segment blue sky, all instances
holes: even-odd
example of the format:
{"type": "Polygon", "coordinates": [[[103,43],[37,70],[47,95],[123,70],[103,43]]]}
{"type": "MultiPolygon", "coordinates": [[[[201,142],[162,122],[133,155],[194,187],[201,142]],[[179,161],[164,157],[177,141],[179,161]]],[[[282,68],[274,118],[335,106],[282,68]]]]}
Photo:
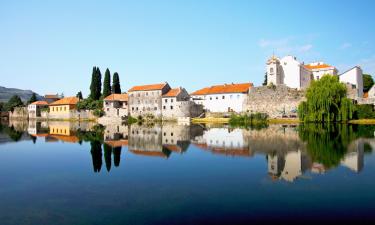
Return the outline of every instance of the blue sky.
{"type": "Polygon", "coordinates": [[[103,74],[107,67],[113,72],[120,73],[122,89],[126,90],[135,85],[168,81],[173,87],[182,86],[191,91],[213,84],[236,82],[252,82],[256,85],[261,84],[264,78],[266,60],[274,52],[279,56],[290,54],[305,62],[322,61],[335,65],[341,72],[359,64],[365,72],[375,74],[375,16],[373,12],[375,1],[260,1],[220,0],[174,1],[170,0],[104,1],[66,1],[0,1],[0,86],[13,87],[33,90],[40,94],[62,92],[66,95],[74,95],[80,90],[87,96],[93,66],[99,66],[103,74]]]}

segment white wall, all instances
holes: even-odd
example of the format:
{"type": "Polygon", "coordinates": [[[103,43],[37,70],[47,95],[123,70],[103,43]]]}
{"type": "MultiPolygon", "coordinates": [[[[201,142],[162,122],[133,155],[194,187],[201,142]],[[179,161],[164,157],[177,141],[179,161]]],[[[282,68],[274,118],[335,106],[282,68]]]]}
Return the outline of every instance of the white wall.
{"type": "Polygon", "coordinates": [[[312,71],[314,78],[314,80],[319,80],[324,75],[328,74],[333,75],[337,75],[337,71],[333,68],[323,68],[325,69],[314,70],[312,71]]]}
{"type": "Polygon", "coordinates": [[[249,146],[245,144],[244,139],[243,131],[240,129],[236,129],[229,131],[228,129],[216,128],[212,128],[204,132],[202,140],[207,144],[207,146],[216,148],[235,149],[246,148],[249,146]]]}
{"type": "Polygon", "coordinates": [[[284,79],[284,84],[289,87],[291,88],[295,88],[300,89],[300,63],[292,56],[284,56],[280,61],[281,66],[282,68],[282,72],[284,79]]]}
{"type": "Polygon", "coordinates": [[[347,83],[349,83],[356,86],[357,90],[357,97],[363,98],[363,78],[362,69],[359,67],[355,67],[351,69],[344,73],[339,76],[340,82],[347,83]]]}
{"type": "Polygon", "coordinates": [[[228,108],[236,112],[242,112],[243,110],[243,104],[247,94],[241,93],[226,93],[224,94],[214,94],[206,95],[205,98],[206,98],[203,102],[204,108],[209,111],[212,112],[228,112],[228,108]]]}

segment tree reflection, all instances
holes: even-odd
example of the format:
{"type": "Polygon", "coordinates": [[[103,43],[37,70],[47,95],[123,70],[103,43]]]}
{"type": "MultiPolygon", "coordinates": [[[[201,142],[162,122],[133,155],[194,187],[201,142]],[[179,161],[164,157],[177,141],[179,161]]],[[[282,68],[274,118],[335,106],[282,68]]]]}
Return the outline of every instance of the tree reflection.
{"type": "Polygon", "coordinates": [[[111,168],[112,154],[112,147],[106,144],[103,145],[104,149],[104,157],[107,170],[109,172],[111,168]]]}
{"type": "Polygon", "coordinates": [[[357,127],[352,125],[342,124],[335,124],[331,123],[329,124],[303,124],[299,126],[299,135],[302,140],[306,142],[308,152],[313,161],[323,164],[326,168],[330,168],[338,166],[345,155],[348,149],[350,143],[361,135],[365,135],[368,131],[362,131],[362,134],[355,132],[357,127]]]}
{"type": "Polygon", "coordinates": [[[117,147],[113,148],[114,162],[114,166],[117,167],[120,165],[121,152],[122,148],[121,146],[119,147],[117,147]]]}
{"type": "Polygon", "coordinates": [[[100,172],[102,165],[102,150],[101,143],[98,141],[91,141],[91,151],[93,167],[95,173],[98,172],[100,172]]]}

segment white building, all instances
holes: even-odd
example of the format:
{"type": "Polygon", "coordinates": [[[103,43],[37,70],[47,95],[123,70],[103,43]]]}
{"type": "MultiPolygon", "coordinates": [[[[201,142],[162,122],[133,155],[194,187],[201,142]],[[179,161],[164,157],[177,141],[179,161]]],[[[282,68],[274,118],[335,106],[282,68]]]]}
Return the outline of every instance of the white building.
{"type": "Polygon", "coordinates": [[[29,118],[40,118],[41,116],[41,111],[44,109],[48,109],[48,102],[44,101],[37,101],[28,105],[28,112],[29,118]]]}
{"type": "Polygon", "coordinates": [[[361,98],[363,97],[363,74],[362,69],[358,66],[356,66],[339,75],[340,82],[352,85],[356,90],[356,95],[358,95],[354,97],[361,98]]]}
{"type": "Polygon", "coordinates": [[[267,80],[267,86],[272,84],[277,85],[285,85],[292,88],[302,89],[308,87],[310,83],[313,78],[313,72],[307,68],[306,68],[304,64],[299,62],[294,56],[286,56],[280,59],[274,56],[273,56],[266,62],[267,80]]]}
{"type": "Polygon", "coordinates": [[[245,100],[249,90],[253,85],[252,83],[232,84],[217,85],[201,89],[192,93],[191,94],[191,99],[197,104],[203,105],[205,110],[209,112],[243,112],[244,108],[243,104],[245,100]]]}
{"type": "Polygon", "coordinates": [[[306,63],[305,68],[311,71],[313,75],[314,80],[319,80],[322,76],[327,74],[336,76],[338,74],[338,70],[333,66],[327,64],[323,62],[316,62],[308,64],[307,65],[306,63]]]}

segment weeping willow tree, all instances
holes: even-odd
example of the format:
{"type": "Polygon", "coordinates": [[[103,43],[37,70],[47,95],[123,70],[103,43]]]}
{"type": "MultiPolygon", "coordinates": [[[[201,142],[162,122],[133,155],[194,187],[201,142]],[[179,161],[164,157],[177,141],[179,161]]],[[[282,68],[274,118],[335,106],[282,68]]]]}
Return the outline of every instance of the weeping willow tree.
{"type": "Polygon", "coordinates": [[[324,75],[321,79],[316,81],[312,81],[311,86],[307,89],[306,98],[307,100],[299,104],[298,111],[299,117],[302,121],[307,122],[336,122],[347,121],[352,119],[354,111],[354,106],[351,100],[346,97],[346,86],[339,82],[339,78],[336,76],[328,75],[324,75]]]}

